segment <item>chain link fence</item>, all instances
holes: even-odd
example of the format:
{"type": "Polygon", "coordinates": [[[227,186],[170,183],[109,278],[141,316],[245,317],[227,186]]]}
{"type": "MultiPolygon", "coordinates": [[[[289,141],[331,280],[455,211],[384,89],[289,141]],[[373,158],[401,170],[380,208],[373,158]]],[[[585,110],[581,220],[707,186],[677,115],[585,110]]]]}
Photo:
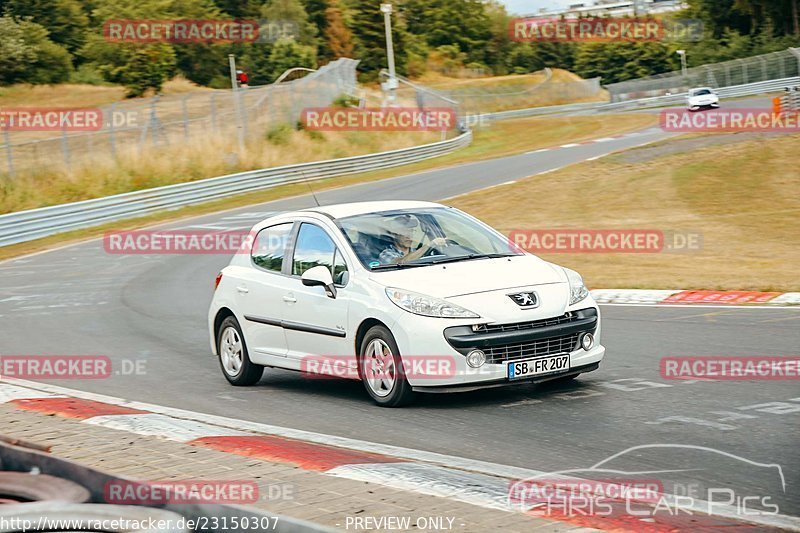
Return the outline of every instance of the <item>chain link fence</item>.
{"type": "Polygon", "coordinates": [[[633,80],[606,85],[611,97],[611,101],[615,102],[680,93],[685,93],[689,88],[703,86],[719,88],[741,85],[777,79],[800,76],[800,49],[790,48],[783,51],[690,68],[684,73],[680,71],[671,72],[633,80]]]}
{"type": "Polygon", "coordinates": [[[238,137],[243,144],[250,136],[262,135],[272,127],[282,123],[294,124],[298,121],[303,108],[329,105],[340,95],[355,95],[357,60],[342,58],[328,64],[302,78],[266,86],[241,88],[237,90],[203,90],[180,95],[158,95],[152,98],[118,102],[102,108],[103,124],[101,130],[86,132],[36,132],[3,130],[0,149],[5,167],[0,162],[0,174],[4,171],[9,175],[30,170],[39,171],[54,167],[70,168],[78,164],[88,164],[94,158],[115,158],[124,154],[144,158],[151,151],[164,147],[203,141],[214,135],[238,137]]]}
{"type": "MultiPolygon", "coordinates": [[[[408,105],[423,108],[428,107],[451,108],[455,110],[460,122],[469,121],[480,115],[499,111],[586,101],[601,99],[605,100],[599,78],[584,80],[567,80],[554,76],[552,69],[545,69],[537,76],[520,77],[520,82],[512,78],[500,84],[483,86],[471,84],[467,87],[449,87],[445,89],[437,89],[417,84],[400,75],[396,76],[398,84],[395,94],[395,104],[400,105],[408,105]]],[[[388,80],[388,74],[385,70],[381,72],[381,79],[388,80]]]]}

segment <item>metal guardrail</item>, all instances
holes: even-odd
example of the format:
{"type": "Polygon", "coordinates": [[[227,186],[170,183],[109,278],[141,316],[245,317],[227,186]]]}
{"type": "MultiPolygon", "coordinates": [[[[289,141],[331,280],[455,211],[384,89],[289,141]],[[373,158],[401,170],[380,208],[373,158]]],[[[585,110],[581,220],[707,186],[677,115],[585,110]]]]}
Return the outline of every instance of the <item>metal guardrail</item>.
{"type": "MultiPolygon", "coordinates": [[[[681,105],[685,103],[686,93],[678,93],[673,95],[648,98],[611,103],[595,102],[539,107],[482,114],[478,116],[490,120],[499,120],[521,118],[533,116],[585,111],[595,111],[600,112],[631,109],[637,109],[675,105],[681,105]]],[[[800,77],[792,77],[743,85],[720,88],[716,90],[721,98],[734,98],[783,91],[788,87],[800,84],[800,77]]]]}
{"type": "Polygon", "coordinates": [[[95,226],[109,222],[139,216],[156,211],[172,209],[197,204],[244,193],[307,180],[314,180],[398,166],[442,155],[469,144],[472,139],[472,133],[467,131],[451,139],[429,144],[384,152],[344,158],[276,167],[234,174],[121,194],[100,198],[0,215],[0,247],[28,241],[67,231],[95,226]]]}
{"type": "MultiPolygon", "coordinates": [[[[270,168],[133,192],[102,198],[0,215],[0,246],[24,242],[62,232],[95,226],[112,221],[139,216],[156,211],[192,205],[248,192],[296,182],[356,173],[402,165],[441,155],[471,143],[472,134],[468,131],[455,138],[426,145],[379,153],[339,159],[270,168]]],[[[500,120],[540,115],[585,111],[603,112],[624,109],[634,109],[681,104],[685,103],[685,93],[616,103],[581,103],[488,113],[479,116],[492,120],[500,120]]],[[[793,77],[722,88],[717,91],[721,98],[731,98],[776,92],[800,84],[800,77],[793,77]]]]}
{"type": "Polygon", "coordinates": [[[499,120],[521,118],[532,116],[571,112],[593,109],[606,104],[602,102],[589,102],[583,103],[558,105],[512,110],[481,114],[479,117],[491,120],[499,120]]]}
{"type": "MultiPolygon", "coordinates": [[[[785,90],[786,86],[793,86],[800,83],[800,77],[791,77],[748,84],[714,89],[721,98],[734,98],[746,96],[752,96],[785,90]]],[[[667,96],[662,96],[605,104],[597,107],[598,111],[603,111],[623,109],[634,109],[684,104],[686,100],[686,92],[667,96]]]]}

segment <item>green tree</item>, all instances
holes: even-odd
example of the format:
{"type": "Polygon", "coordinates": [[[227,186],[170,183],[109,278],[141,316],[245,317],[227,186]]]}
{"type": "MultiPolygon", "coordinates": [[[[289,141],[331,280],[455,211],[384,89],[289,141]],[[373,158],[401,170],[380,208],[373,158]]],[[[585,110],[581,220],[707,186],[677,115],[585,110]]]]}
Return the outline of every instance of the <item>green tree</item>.
{"type": "MultiPolygon", "coordinates": [[[[372,0],[350,0],[351,17],[354,22],[352,29],[355,42],[356,58],[360,60],[359,67],[362,71],[364,80],[376,80],[379,70],[387,67],[387,59],[385,43],[384,15],[380,11],[380,4],[372,0]]],[[[405,48],[407,33],[402,13],[396,13],[392,15],[393,29],[393,39],[396,71],[401,74],[406,74],[407,56],[405,48]]]]}
{"type": "Polygon", "coordinates": [[[231,17],[239,19],[254,19],[258,17],[262,3],[258,0],[214,0],[215,5],[223,12],[231,17]]]}
{"type": "MultiPolygon", "coordinates": [[[[172,45],[175,52],[175,63],[178,71],[191,81],[201,85],[209,85],[215,77],[225,77],[228,73],[228,61],[227,56],[231,49],[230,43],[177,43],[172,45]]],[[[166,10],[170,13],[170,17],[203,20],[222,20],[230,18],[217,7],[212,0],[171,0],[166,10]]]]}
{"type": "Polygon", "coordinates": [[[603,43],[584,43],[579,46],[576,56],[574,69],[577,74],[584,78],[601,77],[604,84],[611,83],[643,77],[656,73],[672,71],[678,66],[673,58],[675,52],[660,42],[605,42],[603,43]]]}
{"type": "Polygon", "coordinates": [[[144,95],[147,90],[151,89],[155,92],[159,92],[164,82],[169,78],[169,74],[175,64],[175,57],[173,49],[167,45],[159,44],[154,46],[141,47],[134,50],[127,63],[117,70],[119,82],[127,87],[127,97],[136,97],[144,95]]]}
{"type": "Polygon", "coordinates": [[[302,44],[316,47],[318,43],[318,32],[316,27],[309,20],[309,16],[302,4],[299,0],[268,0],[261,9],[261,17],[270,22],[288,22],[296,24],[298,31],[298,36],[295,38],[302,44]]]}
{"type": "Polygon", "coordinates": [[[345,22],[343,14],[336,0],[330,0],[328,7],[326,9],[326,26],[324,34],[326,45],[326,49],[330,54],[329,59],[333,59],[343,57],[353,57],[353,37],[352,33],[345,22]]]}
{"type": "Polygon", "coordinates": [[[284,72],[288,69],[295,67],[317,68],[314,48],[309,46],[300,44],[292,39],[283,38],[275,43],[269,56],[269,63],[271,67],[270,77],[272,82],[284,72]]]}
{"type": "Polygon", "coordinates": [[[23,82],[38,84],[52,84],[67,81],[72,71],[71,56],[65,48],[50,41],[48,37],[48,31],[42,26],[27,20],[17,21],[7,14],[0,18],[0,86],[23,82]]]}
{"type": "Polygon", "coordinates": [[[0,0],[0,13],[6,12],[18,19],[27,18],[47,29],[49,33],[49,39],[55,43],[61,45],[72,54],[84,44],[89,23],[89,17],[82,4],[79,0],[0,0]]]}
{"type": "Polygon", "coordinates": [[[408,32],[425,37],[429,46],[436,48],[446,45],[454,45],[467,55],[467,62],[490,62],[492,58],[488,57],[488,44],[492,37],[492,22],[488,15],[485,2],[479,0],[407,0],[404,4],[404,14],[407,21],[408,32]]]}

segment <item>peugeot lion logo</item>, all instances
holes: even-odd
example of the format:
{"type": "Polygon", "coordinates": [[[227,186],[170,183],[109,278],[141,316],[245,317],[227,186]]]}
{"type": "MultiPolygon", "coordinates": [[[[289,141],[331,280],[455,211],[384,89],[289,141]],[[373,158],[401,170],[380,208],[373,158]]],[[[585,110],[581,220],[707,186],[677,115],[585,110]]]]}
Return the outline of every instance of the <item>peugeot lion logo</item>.
{"type": "Polygon", "coordinates": [[[508,294],[508,296],[519,306],[526,309],[538,307],[538,300],[536,292],[522,292],[518,293],[508,294]]]}

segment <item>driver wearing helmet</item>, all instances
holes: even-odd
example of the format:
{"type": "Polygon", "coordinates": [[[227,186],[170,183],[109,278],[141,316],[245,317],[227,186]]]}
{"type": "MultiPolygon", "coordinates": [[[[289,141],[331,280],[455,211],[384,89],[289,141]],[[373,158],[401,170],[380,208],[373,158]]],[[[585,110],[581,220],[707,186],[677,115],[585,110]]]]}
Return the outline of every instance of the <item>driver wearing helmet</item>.
{"type": "Polygon", "coordinates": [[[446,245],[446,239],[439,237],[433,239],[426,245],[416,242],[415,244],[414,233],[419,224],[417,218],[410,215],[400,215],[390,220],[389,229],[389,234],[393,238],[393,242],[379,254],[378,258],[381,264],[396,264],[415,260],[421,258],[432,249],[446,245]]]}

